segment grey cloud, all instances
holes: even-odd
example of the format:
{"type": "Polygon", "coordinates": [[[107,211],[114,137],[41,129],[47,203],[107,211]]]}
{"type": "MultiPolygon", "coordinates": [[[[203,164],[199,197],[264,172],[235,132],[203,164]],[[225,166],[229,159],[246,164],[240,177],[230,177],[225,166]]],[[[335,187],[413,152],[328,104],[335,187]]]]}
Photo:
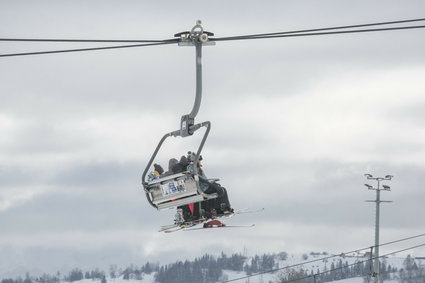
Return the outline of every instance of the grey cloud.
{"type": "Polygon", "coordinates": [[[259,221],[267,220],[286,221],[293,222],[302,225],[308,224],[350,226],[355,227],[368,227],[374,224],[374,204],[365,203],[364,200],[375,199],[375,192],[368,191],[363,184],[370,183],[362,174],[371,173],[376,176],[383,176],[387,174],[395,175],[395,179],[386,183],[392,187],[393,192],[383,192],[381,196],[387,200],[393,200],[394,203],[382,205],[383,228],[395,228],[400,226],[410,229],[417,228],[419,224],[413,215],[417,215],[420,200],[425,197],[422,191],[421,181],[414,177],[424,174],[424,167],[413,166],[404,168],[400,166],[388,164],[341,163],[327,160],[310,163],[270,163],[267,167],[255,162],[248,164],[244,167],[245,173],[241,170],[237,170],[231,165],[221,165],[221,175],[216,175],[223,179],[222,183],[228,190],[232,204],[243,207],[249,202],[252,207],[266,207],[265,213],[251,215],[252,219],[259,221]]]}
{"type": "Polygon", "coordinates": [[[25,169],[21,166],[10,166],[0,165],[0,185],[5,187],[10,186],[19,186],[33,184],[37,182],[39,178],[36,174],[34,174],[30,173],[28,169],[25,169]]]}
{"type": "Polygon", "coordinates": [[[101,191],[91,192],[90,187],[84,188],[88,193],[82,194],[80,190],[73,194],[73,192],[44,194],[33,198],[23,206],[14,207],[0,213],[0,222],[4,232],[3,236],[16,233],[20,234],[25,233],[36,233],[40,231],[50,232],[59,231],[77,231],[81,230],[94,231],[112,230],[133,227],[149,226],[154,229],[160,226],[159,223],[152,223],[146,216],[152,213],[152,208],[148,206],[144,193],[136,188],[126,187],[116,187],[116,192],[106,191],[101,191]]]}
{"type": "Polygon", "coordinates": [[[28,157],[36,155],[49,154],[58,154],[64,151],[71,151],[82,148],[88,145],[80,137],[76,136],[70,127],[59,122],[49,121],[46,119],[42,119],[38,120],[34,120],[28,123],[18,126],[16,130],[13,134],[14,136],[13,143],[9,143],[5,146],[7,151],[7,155],[18,154],[27,155],[28,157]]]}
{"type": "MultiPolygon", "coordinates": [[[[1,59],[0,78],[1,115],[29,123],[17,129],[11,143],[1,149],[0,155],[7,157],[0,167],[1,188],[12,185],[19,190],[32,184],[49,188],[21,204],[0,212],[4,256],[26,260],[23,269],[33,266],[44,268],[52,263],[36,260],[47,253],[55,261],[74,267],[80,260],[83,265],[113,263],[113,254],[124,262],[141,258],[130,254],[135,244],[119,234],[114,241],[124,243],[100,248],[91,248],[92,239],[112,231],[139,229],[145,233],[154,233],[160,225],[172,222],[173,210],[158,212],[149,206],[140,187],[140,177],[146,160],[135,160],[149,157],[165,128],[173,131],[182,115],[190,111],[194,98],[195,68],[194,49],[173,46],[120,50],[1,59]],[[106,147],[99,153],[91,152],[108,143],[99,144],[105,137],[84,126],[90,120],[101,120],[102,127],[115,120],[114,128],[148,116],[154,118],[141,122],[133,131],[143,132],[143,139],[153,140],[152,148],[143,146],[133,155],[118,138],[111,155],[106,147]],[[91,234],[77,247],[54,247],[43,234],[73,236],[75,230],[91,234]],[[51,157],[68,156],[64,162],[47,162],[51,157]],[[175,116],[175,124],[168,126],[160,122],[175,116]],[[13,239],[17,245],[5,252],[4,246],[13,239]]],[[[402,230],[406,233],[421,227],[415,218],[421,210],[423,168],[389,158],[389,153],[420,155],[420,140],[383,141],[376,136],[372,148],[346,152],[350,156],[314,157],[316,141],[307,130],[297,138],[307,140],[301,148],[285,135],[285,126],[300,127],[307,120],[316,118],[308,113],[296,117],[271,115],[266,107],[244,116],[248,121],[231,120],[243,110],[241,103],[257,99],[263,101],[277,97],[292,98],[301,95],[321,95],[322,82],[331,84],[343,76],[349,77],[364,72],[375,74],[400,68],[422,68],[424,41],[419,30],[382,33],[232,42],[221,42],[204,49],[204,96],[199,118],[212,120],[213,128],[204,151],[204,165],[208,176],[221,178],[235,208],[267,208],[263,213],[236,216],[232,221],[243,223],[290,223],[296,227],[292,237],[302,239],[298,227],[319,227],[316,233],[328,233],[322,227],[351,231],[373,227],[373,204],[363,203],[375,196],[364,188],[364,173],[396,175],[391,184],[393,191],[384,195],[395,203],[383,206],[382,224],[385,228],[402,230]],[[270,118],[279,120],[262,124],[270,118]]],[[[36,3],[2,3],[0,25],[7,28],[4,37],[134,38],[162,38],[190,28],[199,17],[206,28],[219,36],[278,31],[413,18],[425,8],[423,1],[413,1],[401,6],[399,1],[358,1],[348,5],[339,1],[306,3],[273,1],[267,4],[236,1],[223,7],[221,1],[206,6],[194,1],[162,4],[127,1],[117,6],[115,1],[72,2],[42,1],[36,3]]],[[[381,118],[388,122],[398,121],[406,127],[421,125],[423,117],[419,103],[392,112],[381,118]]],[[[284,242],[274,232],[252,229],[252,238],[235,233],[239,242],[249,246],[259,239],[271,246],[284,242]]],[[[34,44],[2,43],[2,49],[8,52],[76,47],[74,44],[34,44]]],[[[174,250],[167,250],[150,258],[176,258],[194,253],[183,244],[174,250]]],[[[235,243],[216,236],[226,244],[201,247],[215,251],[235,243]]],[[[359,139],[342,141],[347,148],[358,146],[359,139]]],[[[161,236],[156,237],[157,244],[162,245],[172,240],[161,236]]],[[[323,138],[322,143],[338,142],[338,132],[335,137],[323,138]]],[[[147,237],[143,236],[137,249],[147,246],[147,237]]],[[[344,87],[348,89],[359,82],[354,78],[344,87]]],[[[9,270],[19,266],[19,259],[8,266],[9,270]]],[[[318,99],[315,108],[325,109],[318,99]]],[[[334,245],[330,245],[316,248],[324,250],[334,245]]]]}
{"type": "MultiPolygon", "coordinates": [[[[187,83],[181,83],[182,79],[175,75],[183,70],[190,70],[194,68],[193,64],[184,69],[175,67],[171,68],[167,66],[166,59],[157,52],[142,51],[141,59],[135,60],[130,56],[126,56],[114,64],[114,58],[108,67],[103,63],[109,56],[102,54],[82,61],[71,58],[61,58],[54,64],[58,66],[45,69],[41,72],[33,66],[39,66],[39,63],[29,64],[25,70],[10,70],[4,73],[4,77],[17,86],[13,89],[4,89],[1,93],[6,96],[2,107],[6,112],[13,111],[23,116],[36,113],[41,116],[48,115],[51,110],[53,118],[81,114],[86,116],[94,113],[115,111],[150,112],[156,111],[151,109],[157,107],[156,112],[162,112],[164,107],[169,108],[169,100],[164,98],[170,96],[178,96],[174,93],[194,92],[192,85],[192,76],[187,76],[187,83]],[[57,68],[63,68],[65,64],[68,68],[61,69],[59,78],[57,68]],[[168,88],[164,87],[174,85],[181,87],[168,88]],[[152,59],[152,54],[156,54],[157,57],[152,59]],[[186,91],[184,85],[188,86],[186,91]],[[9,96],[15,93],[12,98],[9,96]],[[44,91],[49,88],[49,92],[44,91]]],[[[176,49],[173,56],[180,58],[180,62],[174,58],[175,66],[184,65],[184,59],[176,49]]],[[[169,47],[164,47],[163,52],[170,55],[169,47]]],[[[180,100],[175,98],[174,105],[179,105],[180,100]]]]}
{"type": "Polygon", "coordinates": [[[102,187],[111,188],[111,187],[124,185],[126,186],[137,183],[140,181],[143,163],[131,162],[120,163],[118,162],[83,162],[79,163],[75,163],[66,169],[58,170],[58,173],[48,182],[57,185],[79,187],[77,186],[90,187],[102,187]]]}
{"type": "Polygon", "coordinates": [[[143,225],[150,225],[150,221],[145,217],[152,212],[152,208],[147,204],[145,194],[140,185],[141,163],[93,163],[91,164],[76,164],[66,170],[60,171],[52,178],[45,177],[48,181],[33,183],[39,185],[47,184],[51,189],[47,192],[34,197],[22,206],[13,207],[0,213],[0,222],[4,229],[12,231],[37,231],[87,229],[101,229],[122,227],[143,225]]]}
{"type": "Polygon", "coordinates": [[[402,107],[400,107],[397,109],[393,109],[393,112],[391,113],[394,117],[396,119],[402,122],[405,126],[409,126],[411,124],[421,126],[424,124],[425,120],[425,111],[424,113],[425,105],[425,101],[421,102],[418,102],[414,104],[402,107]]]}

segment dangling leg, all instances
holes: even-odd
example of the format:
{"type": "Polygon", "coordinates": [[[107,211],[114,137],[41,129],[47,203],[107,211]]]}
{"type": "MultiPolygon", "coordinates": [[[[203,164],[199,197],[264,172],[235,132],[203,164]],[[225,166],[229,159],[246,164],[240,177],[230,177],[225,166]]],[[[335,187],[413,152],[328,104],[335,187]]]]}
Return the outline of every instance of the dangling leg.
{"type": "Polygon", "coordinates": [[[205,200],[199,203],[199,212],[200,218],[198,218],[202,221],[206,220],[208,218],[208,214],[207,213],[209,210],[208,200],[205,200]]]}
{"type": "Polygon", "coordinates": [[[193,216],[190,210],[189,205],[182,205],[184,206],[180,206],[177,208],[182,210],[182,214],[184,218],[185,221],[190,221],[193,217],[193,216]]]}
{"type": "Polygon", "coordinates": [[[185,222],[185,220],[183,214],[183,209],[179,208],[178,208],[176,213],[175,216],[174,222],[179,225],[185,222]]]}
{"type": "Polygon", "coordinates": [[[217,205],[216,204],[216,208],[219,214],[228,214],[233,212],[233,210],[231,207],[226,189],[217,183],[216,182],[218,196],[219,196],[216,201],[217,205]]]}

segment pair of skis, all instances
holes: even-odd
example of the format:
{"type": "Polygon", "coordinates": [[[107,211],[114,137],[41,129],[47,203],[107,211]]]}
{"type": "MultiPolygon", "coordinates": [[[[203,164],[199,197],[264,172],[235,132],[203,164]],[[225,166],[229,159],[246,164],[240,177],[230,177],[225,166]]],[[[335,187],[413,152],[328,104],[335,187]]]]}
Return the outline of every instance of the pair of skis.
{"type": "Polygon", "coordinates": [[[252,227],[256,224],[246,225],[227,225],[218,220],[218,218],[227,218],[235,216],[233,215],[262,212],[265,209],[263,208],[256,210],[244,209],[240,210],[227,214],[219,215],[213,219],[209,219],[203,218],[197,220],[191,221],[187,221],[180,224],[174,224],[162,226],[159,231],[160,232],[169,233],[176,232],[181,230],[188,231],[207,229],[222,228],[233,228],[252,227]],[[194,228],[193,227],[198,225],[203,223],[203,226],[194,228]]]}

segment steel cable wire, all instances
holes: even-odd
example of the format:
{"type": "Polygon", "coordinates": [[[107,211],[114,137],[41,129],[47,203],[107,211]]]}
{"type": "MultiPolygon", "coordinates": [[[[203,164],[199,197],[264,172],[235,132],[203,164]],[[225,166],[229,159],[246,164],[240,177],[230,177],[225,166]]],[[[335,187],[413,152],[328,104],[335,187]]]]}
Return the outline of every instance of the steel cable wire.
{"type": "Polygon", "coordinates": [[[0,54],[0,57],[24,56],[33,55],[51,54],[60,53],[80,52],[87,51],[104,50],[111,49],[118,49],[129,48],[142,47],[151,46],[164,45],[177,43],[177,39],[173,41],[169,41],[154,43],[128,45],[111,46],[101,47],[84,48],[72,49],[56,50],[46,51],[42,51],[30,52],[18,53],[0,54]]]}
{"type": "Polygon", "coordinates": [[[331,27],[323,28],[308,29],[291,31],[281,32],[268,33],[258,34],[254,34],[241,36],[225,37],[220,38],[222,39],[228,39],[244,37],[255,37],[279,35],[297,33],[302,33],[313,32],[331,30],[340,29],[355,28],[372,26],[385,25],[416,22],[421,21],[425,21],[425,18],[421,18],[417,19],[404,20],[394,21],[383,22],[364,24],[360,24],[344,26],[331,27]]]}
{"type": "MultiPolygon", "coordinates": [[[[330,256],[308,261],[279,268],[277,268],[261,272],[246,276],[224,281],[222,283],[232,282],[235,281],[245,279],[263,274],[272,273],[280,270],[287,269],[308,264],[311,263],[325,260],[344,255],[358,252],[376,247],[377,246],[373,246],[354,250],[352,251],[330,256]]],[[[359,264],[365,262],[397,253],[420,247],[425,246],[425,244],[421,244],[416,246],[400,250],[376,257],[374,257],[364,261],[361,261],[351,265],[359,264]]],[[[415,238],[424,237],[425,233],[389,242],[378,245],[379,246],[383,246],[392,244],[413,239],[415,238]]],[[[303,278],[298,278],[297,280],[300,280],[312,277],[315,275],[313,275],[303,278]]],[[[328,270],[328,271],[316,274],[316,276],[321,274],[330,272],[332,270],[328,270]]],[[[291,282],[290,280],[286,282],[291,282]]]]}
{"type": "Polygon", "coordinates": [[[308,36],[325,35],[339,34],[360,33],[371,32],[388,31],[399,30],[416,29],[425,28],[425,25],[420,25],[418,26],[396,27],[389,28],[367,29],[349,30],[339,31],[323,32],[301,33],[296,33],[288,32],[288,34],[284,33],[279,33],[278,35],[260,36],[243,36],[229,37],[215,38],[211,38],[212,41],[231,41],[240,40],[263,39],[273,38],[296,37],[308,36]]]}
{"type": "MultiPolygon", "coordinates": [[[[385,28],[366,29],[342,30],[343,29],[365,27],[383,25],[388,25],[401,24],[421,21],[425,21],[425,18],[417,18],[419,19],[414,19],[394,21],[373,23],[323,28],[309,29],[292,31],[256,34],[228,37],[224,37],[210,38],[211,41],[228,41],[239,40],[262,39],[292,37],[308,36],[327,35],[338,34],[359,33],[388,31],[414,29],[425,28],[425,25],[409,26],[400,26],[385,28]]],[[[32,38],[0,38],[0,41],[45,42],[86,42],[99,43],[103,42],[116,43],[120,42],[135,43],[144,43],[142,44],[97,47],[87,48],[69,49],[45,51],[28,52],[4,54],[0,54],[0,57],[5,57],[48,54],[75,52],[128,48],[150,46],[170,44],[178,43],[181,39],[151,40],[122,40],[114,39],[110,40],[88,39],[54,39],[42,38],[38,39],[32,38]]]]}

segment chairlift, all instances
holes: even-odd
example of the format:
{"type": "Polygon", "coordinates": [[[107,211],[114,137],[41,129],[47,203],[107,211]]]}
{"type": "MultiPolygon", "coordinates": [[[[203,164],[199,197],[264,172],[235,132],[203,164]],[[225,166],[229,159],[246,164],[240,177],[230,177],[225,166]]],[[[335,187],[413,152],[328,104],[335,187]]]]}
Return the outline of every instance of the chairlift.
{"type": "Polygon", "coordinates": [[[215,45],[215,42],[208,41],[208,36],[214,36],[209,32],[204,32],[199,20],[191,31],[184,32],[174,35],[180,38],[179,46],[195,46],[196,50],[196,93],[195,100],[191,113],[181,116],[180,129],[168,133],[164,135],[157,146],[144,171],[142,177],[142,184],[146,194],[147,199],[150,205],[159,210],[200,202],[209,199],[217,198],[217,193],[207,194],[201,190],[199,172],[197,167],[201,154],[202,150],[211,128],[211,123],[207,121],[195,124],[195,118],[199,110],[202,96],[202,66],[201,62],[203,45],[215,45]],[[194,166],[194,171],[187,171],[167,176],[160,176],[156,179],[147,182],[146,177],[162,145],[167,138],[180,136],[182,138],[191,136],[202,127],[206,129],[193,161],[194,166]]]}

